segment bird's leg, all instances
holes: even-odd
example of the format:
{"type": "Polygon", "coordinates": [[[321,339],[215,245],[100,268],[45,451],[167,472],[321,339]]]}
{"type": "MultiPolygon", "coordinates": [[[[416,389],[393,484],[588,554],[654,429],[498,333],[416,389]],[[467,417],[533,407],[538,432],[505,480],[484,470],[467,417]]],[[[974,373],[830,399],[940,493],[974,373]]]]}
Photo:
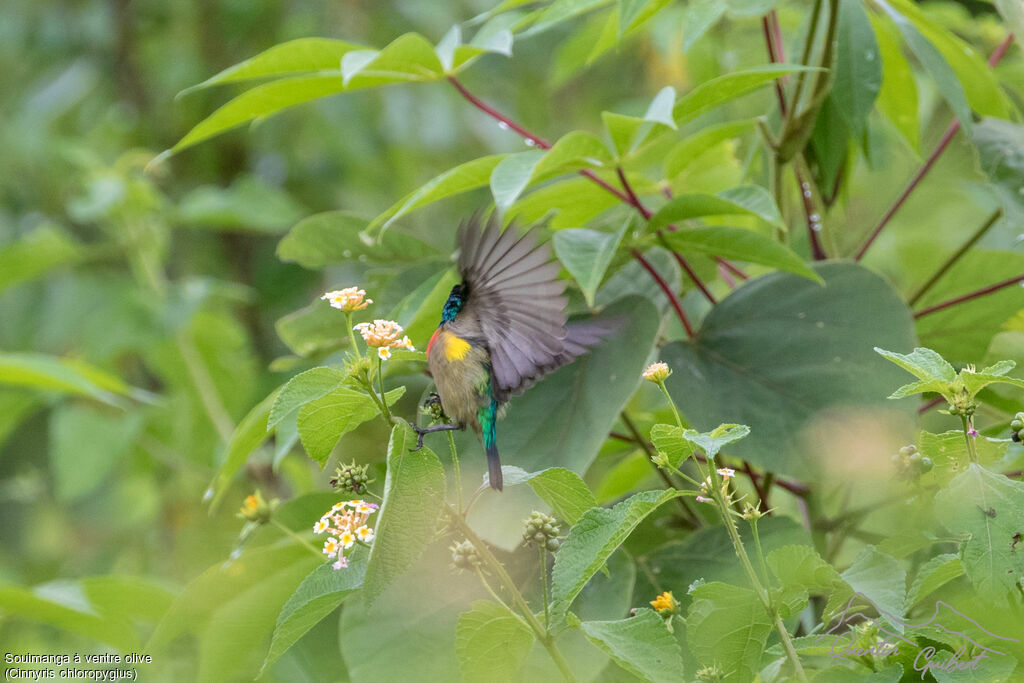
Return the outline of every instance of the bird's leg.
{"type": "Polygon", "coordinates": [[[420,450],[423,446],[423,439],[426,434],[443,431],[451,431],[465,429],[464,425],[452,423],[453,424],[441,424],[428,427],[420,427],[410,422],[410,427],[417,433],[417,447],[411,450],[415,451],[420,450]]]}

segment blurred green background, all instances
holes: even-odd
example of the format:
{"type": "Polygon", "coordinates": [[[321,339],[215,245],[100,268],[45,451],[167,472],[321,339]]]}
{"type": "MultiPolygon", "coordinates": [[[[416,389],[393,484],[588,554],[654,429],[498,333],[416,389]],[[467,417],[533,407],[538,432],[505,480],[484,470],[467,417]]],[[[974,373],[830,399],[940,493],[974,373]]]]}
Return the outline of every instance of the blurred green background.
{"type": "MultiPolygon", "coordinates": [[[[389,276],[356,261],[315,273],[276,258],[277,241],[299,218],[337,208],[371,217],[442,170],[487,153],[524,150],[522,140],[472,109],[446,84],[396,86],[327,98],[220,136],[145,172],[146,164],[229,96],[222,88],[176,94],[275,43],[306,36],[336,37],[379,47],[408,30],[438,41],[450,26],[490,8],[492,2],[350,1],[5,0],[0,36],[0,351],[31,356],[57,378],[51,392],[0,386],[0,590],[9,608],[0,610],[0,641],[9,652],[100,651],[87,615],[55,629],[52,618],[31,618],[33,595],[19,587],[47,584],[44,593],[73,608],[82,592],[115,614],[127,599],[159,605],[200,572],[227,559],[239,537],[234,505],[256,486],[283,499],[327,488],[327,477],[297,448],[259,453],[215,517],[201,501],[234,426],[269,391],[316,360],[300,358],[304,332],[288,328],[288,316],[334,285],[387,283],[389,276]],[[72,581],[98,575],[133,577],[102,601],[103,587],[72,581]],[[80,361],[92,383],[60,378],[80,361]],[[135,389],[119,393],[117,380],[135,389]]],[[[682,91],[721,73],[766,62],[758,16],[728,18],[683,53],[685,4],[675,3],[644,30],[585,67],[583,51],[603,22],[586,17],[516,43],[512,60],[489,54],[462,79],[474,93],[551,139],[576,128],[600,132],[600,110],[637,113],[663,85],[682,91]]],[[[968,144],[960,137],[866,260],[905,294],[997,206],[968,144]]],[[[873,113],[869,158],[855,163],[850,185],[829,217],[839,251],[851,252],[947,126],[949,113],[926,78],[920,78],[921,142],[916,150],[873,113]]],[[[987,55],[1006,34],[988,3],[927,3],[932,15],[987,55]]],[[[459,219],[491,199],[483,190],[434,205],[403,220],[404,227],[447,254],[459,219]]],[[[439,265],[437,260],[370,294],[386,312],[439,265]]],[[[719,174],[694,180],[711,192],[737,184],[743,172],[745,147],[722,156],[719,174]]],[[[384,431],[374,422],[346,441],[347,454],[380,460],[384,431]]],[[[701,123],[759,115],[773,104],[766,90],[705,118],[701,123]]],[[[1015,105],[1024,89],[1024,66],[1017,50],[997,70],[1015,105]]],[[[1005,220],[982,244],[1022,253],[1019,223],[1005,220]]],[[[786,38],[799,38],[806,7],[786,2],[778,8],[786,38]]],[[[299,649],[279,673],[284,679],[327,666],[293,661],[324,655],[299,649]]],[[[168,681],[190,673],[188,654],[168,653],[161,663],[168,681]]],[[[135,613],[134,639],[140,649],[153,624],[135,613]]],[[[971,267],[983,284],[999,276],[980,261],[971,267]]],[[[410,412],[419,396],[410,390],[405,406],[410,412]]],[[[800,233],[794,246],[807,252],[800,233]]]]}

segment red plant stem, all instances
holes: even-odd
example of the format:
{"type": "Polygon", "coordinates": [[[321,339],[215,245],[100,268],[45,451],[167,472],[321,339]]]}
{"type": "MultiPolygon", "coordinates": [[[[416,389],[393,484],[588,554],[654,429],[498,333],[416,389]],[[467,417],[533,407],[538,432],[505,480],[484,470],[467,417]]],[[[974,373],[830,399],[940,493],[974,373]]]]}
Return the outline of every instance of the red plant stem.
{"type": "MultiPolygon", "coordinates": [[[[617,166],[616,171],[621,184],[629,198],[628,202],[637,209],[646,220],[649,220],[653,214],[650,210],[646,208],[637,196],[631,186],[622,168],[617,166]]],[[[707,299],[710,303],[715,304],[716,300],[690,265],[676,250],[669,249],[677,262],[707,299]]],[[[662,233],[660,229],[657,234],[661,237],[662,233]]]]}
{"type": "Polygon", "coordinates": [[[531,133],[486,104],[472,94],[453,76],[449,76],[448,80],[459,92],[463,97],[477,108],[508,127],[527,140],[531,140],[539,147],[543,149],[550,149],[551,145],[548,141],[531,133]]]}
{"type": "MultiPolygon", "coordinates": [[[[931,169],[955,136],[961,126],[960,120],[954,118],[948,126],[938,145],[918,170],[890,208],[886,212],[856,253],[854,259],[860,261],[882,231],[931,169]]],[[[993,68],[1000,62],[1012,43],[1014,38],[1013,34],[1009,34],[1005,40],[996,49],[988,60],[988,65],[993,68]]]]}
{"type": "Polygon", "coordinates": [[[694,332],[690,322],[676,294],[648,260],[635,247],[631,252],[633,256],[652,277],[668,298],[670,303],[681,321],[688,335],[692,337],[694,332]]]}
{"type": "Polygon", "coordinates": [[[943,310],[964,302],[978,298],[1024,281],[1024,274],[1022,274],[978,290],[937,304],[914,313],[914,318],[917,319],[929,314],[943,310]]]}
{"type": "Polygon", "coordinates": [[[743,470],[749,478],[759,500],[759,509],[763,511],[767,511],[767,493],[759,482],[758,477],[753,470],[752,466],[748,461],[744,460],[743,463],[743,470]]]}
{"type": "Polygon", "coordinates": [[[734,289],[737,287],[737,283],[732,275],[724,265],[719,264],[718,271],[719,276],[723,279],[730,288],[730,289],[734,289]]]}
{"type": "Polygon", "coordinates": [[[932,399],[921,405],[918,409],[918,414],[923,414],[943,403],[945,399],[941,397],[937,397],[932,399]]]}
{"type": "MultiPolygon", "coordinates": [[[[815,208],[809,184],[804,178],[798,167],[794,163],[793,168],[797,182],[808,230],[809,241],[813,260],[821,260],[828,258],[819,240],[818,232],[821,228],[820,215],[815,208]]],[[[775,63],[784,61],[783,43],[775,9],[768,14],[762,18],[762,26],[770,60],[775,63]]],[[[775,80],[775,89],[781,115],[785,120],[789,114],[781,78],[775,80]]],[[[782,183],[781,178],[777,178],[776,183],[782,183]]]]}

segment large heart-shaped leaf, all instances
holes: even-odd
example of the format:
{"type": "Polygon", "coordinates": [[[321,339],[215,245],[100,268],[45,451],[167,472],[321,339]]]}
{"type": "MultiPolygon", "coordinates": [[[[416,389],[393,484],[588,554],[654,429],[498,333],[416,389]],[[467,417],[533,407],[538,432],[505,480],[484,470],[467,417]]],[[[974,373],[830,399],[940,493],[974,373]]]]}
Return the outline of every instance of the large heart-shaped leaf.
{"type": "MultiPolygon", "coordinates": [[[[879,409],[893,389],[904,381],[904,373],[875,354],[873,346],[909,351],[916,344],[909,310],[882,279],[860,266],[843,263],[816,264],[815,271],[825,280],[825,287],[789,274],[775,273],[747,283],[713,308],[692,340],[666,345],[661,356],[675,371],[666,383],[681,409],[696,428],[704,431],[724,422],[746,423],[752,431],[749,437],[726,450],[769,468],[805,478],[815,472],[817,459],[802,455],[798,433],[820,411],[837,406],[879,409]]],[[[891,402],[889,410],[910,410],[912,406],[891,402]]]]}

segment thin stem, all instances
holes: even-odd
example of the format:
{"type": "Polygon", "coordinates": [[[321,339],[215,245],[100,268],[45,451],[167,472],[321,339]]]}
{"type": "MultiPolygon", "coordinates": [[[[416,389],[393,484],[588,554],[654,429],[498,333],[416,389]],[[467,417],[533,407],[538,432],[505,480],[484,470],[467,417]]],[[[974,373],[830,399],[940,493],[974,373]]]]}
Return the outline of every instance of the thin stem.
{"type": "Polygon", "coordinates": [[[477,551],[483,561],[511,595],[516,606],[537,638],[545,648],[566,680],[574,683],[576,679],[569,666],[550,634],[537,619],[514,582],[486,545],[477,535],[462,516],[447,503],[445,509],[452,520],[477,551]]]}
{"type": "MultiPolygon", "coordinates": [[[[759,500],[759,509],[766,510],[767,506],[765,502],[766,497],[766,492],[763,490],[758,478],[749,462],[744,460],[743,463],[743,470],[747,475],[750,480],[752,485],[759,500]]],[[[767,473],[765,479],[767,482],[767,473]]]]}
{"type": "Polygon", "coordinates": [[[463,495],[460,468],[453,432],[449,430],[447,434],[452,457],[456,491],[457,497],[457,510],[463,510],[463,495]]]}
{"type": "Polygon", "coordinates": [[[514,610],[511,609],[497,593],[490,584],[483,573],[482,569],[478,566],[476,570],[477,575],[483,585],[494,600],[507,609],[510,613],[515,614],[514,610]]]}
{"type": "Polygon", "coordinates": [[[633,256],[657,283],[659,287],[668,298],[671,305],[684,327],[689,337],[693,337],[694,331],[690,322],[676,294],[648,260],[644,257],[640,251],[634,248],[632,251],[633,256]]]}
{"type": "Polygon", "coordinates": [[[764,553],[762,547],[757,526],[758,519],[752,517],[749,522],[755,543],[755,546],[760,563],[762,575],[765,581],[768,581],[769,574],[764,553]]]}
{"type": "Polygon", "coordinates": [[[798,164],[794,162],[793,167],[798,186],[807,227],[813,260],[826,260],[827,255],[822,246],[819,238],[819,234],[823,227],[821,216],[814,205],[812,186],[805,178],[798,164]]]}
{"type": "Polygon", "coordinates": [[[378,356],[378,370],[377,375],[380,395],[380,399],[384,417],[389,426],[392,424],[392,416],[388,405],[383,383],[383,375],[382,368],[383,360],[378,356]]]}
{"type": "MultiPolygon", "coordinates": [[[[638,444],[645,454],[649,463],[655,468],[661,478],[670,489],[680,489],[667,473],[653,462],[654,451],[650,444],[641,435],[635,424],[624,410],[620,416],[623,422],[632,435],[634,442],[638,444]]],[[[693,510],[684,498],[675,498],[691,523],[696,528],[703,526],[700,516],[693,510]]],[[[685,478],[689,479],[694,485],[699,486],[699,483],[695,482],[680,471],[679,473],[685,478]]]]}
{"type": "Polygon", "coordinates": [[[643,205],[635,193],[627,179],[625,174],[621,166],[616,166],[616,172],[622,186],[627,196],[629,203],[637,209],[646,220],[650,219],[653,213],[643,205]]]}
{"type": "Polygon", "coordinates": [[[670,406],[676,421],[677,425],[680,429],[685,429],[685,426],[676,405],[671,397],[663,380],[657,383],[660,389],[661,390],[670,406]]]}
{"type": "Polygon", "coordinates": [[[969,456],[972,463],[978,463],[978,457],[973,439],[970,433],[970,424],[967,416],[961,415],[962,424],[964,436],[969,456]]]}
{"type": "Polygon", "coordinates": [[[977,243],[1002,216],[1002,208],[995,210],[967,241],[948,258],[938,269],[908,300],[908,305],[912,306],[916,304],[927,291],[939,281],[942,277],[972,246],[977,243]]]}
{"type": "Polygon", "coordinates": [[[938,311],[943,310],[964,302],[987,295],[999,290],[1016,284],[1020,282],[1024,282],[1024,274],[1008,279],[973,292],[943,302],[921,310],[914,314],[915,319],[938,311]]]}
{"type": "MultiPolygon", "coordinates": [[[[896,214],[945,150],[961,127],[960,121],[954,118],[948,126],[937,147],[918,170],[898,197],[894,204],[890,207],[856,253],[854,258],[859,261],[874,242],[892,218],[896,214]]],[[[1014,35],[1010,34],[997,48],[989,58],[988,63],[990,67],[995,67],[1001,60],[1006,53],[1013,41],[1014,35]]]]}
{"type": "MultiPolygon", "coordinates": [[[[822,0],[815,0],[810,20],[808,31],[801,55],[800,64],[805,65],[809,63],[812,50],[823,3],[822,0]]],[[[790,100],[791,104],[789,108],[789,117],[794,117],[803,91],[808,72],[804,71],[797,74],[797,84],[793,94],[790,100]]]]}
{"type": "Polygon", "coordinates": [[[352,313],[347,311],[346,312],[346,326],[347,324],[349,338],[353,353],[358,360],[362,358],[361,352],[358,346],[354,332],[354,327],[352,324],[352,313]]]}
{"type": "Polygon", "coordinates": [[[324,557],[323,553],[314,546],[306,539],[300,536],[277,519],[271,518],[271,522],[287,535],[305,547],[313,553],[318,559],[323,560],[324,557]]]}
{"type": "Polygon", "coordinates": [[[538,544],[542,587],[543,592],[544,612],[544,625],[546,631],[550,628],[549,601],[547,570],[547,551],[543,544],[538,544]]]}

